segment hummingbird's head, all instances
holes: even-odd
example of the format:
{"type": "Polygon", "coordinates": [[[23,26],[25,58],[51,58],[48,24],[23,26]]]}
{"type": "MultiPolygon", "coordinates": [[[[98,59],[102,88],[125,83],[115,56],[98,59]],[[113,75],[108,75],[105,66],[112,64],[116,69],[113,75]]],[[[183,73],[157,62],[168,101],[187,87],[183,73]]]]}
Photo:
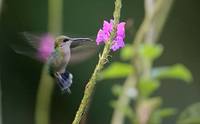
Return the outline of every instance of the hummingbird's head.
{"type": "Polygon", "coordinates": [[[70,45],[72,41],[72,38],[65,36],[61,36],[57,37],[55,41],[55,46],[54,44],[55,48],[62,47],[64,45],[68,45],[66,44],[70,45]]]}
{"type": "Polygon", "coordinates": [[[65,45],[67,45],[71,48],[74,48],[80,45],[82,45],[89,42],[92,42],[93,40],[89,38],[72,38],[62,35],[64,36],[60,36],[56,38],[55,43],[55,48],[61,47],[65,45]]]}

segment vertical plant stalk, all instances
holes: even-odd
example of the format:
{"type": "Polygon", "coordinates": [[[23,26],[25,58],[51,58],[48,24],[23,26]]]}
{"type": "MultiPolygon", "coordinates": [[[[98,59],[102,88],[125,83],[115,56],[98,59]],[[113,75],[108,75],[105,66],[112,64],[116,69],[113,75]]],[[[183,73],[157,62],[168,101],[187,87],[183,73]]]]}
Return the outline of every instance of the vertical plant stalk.
{"type": "MultiPolygon", "coordinates": [[[[0,124],[2,124],[3,123],[2,118],[2,88],[1,75],[1,70],[0,72],[0,124]]],[[[2,8],[3,0],[0,0],[0,17],[1,15],[2,8]]]]}
{"type": "MultiPolygon", "coordinates": [[[[136,73],[136,74],[130,76],[126,79],[130,79],[132,77],[133,80],[131,81],[126,80],[123,86],[123,91],[121,95],[119,97],[117,101],[117,104],[119,104],[122,106],[126,106],[130,104],[130,99],[127,95],[123,95],[126,93],[127,89],[131,87],[131,85],[134,89],[138,80],[140,71],[141,73],[140,61],[137,60],[139,47],[142,43],[144,41],[149,39],[147,39],[144,38],[147,38],[147,33],[149,30],[149,29],[153,30],[153,32],[150,36],[153,34],[154,35],[152,39],[154,39],[153,43],[154,41],[155,43],[158,39],[165,23],[167,17],[170,9],[172,5],[174,0],[156,0],[156,4],[155,2],[153,9],[154,8],[153,12],[152,12],[147,15],[147,13],[145,13],[145,17],[139,29],[136,34],[135,38],[133,42],[133,48],[135,52],[135,56],[133,58],[133,66],[137,66],[135,68],[137,72],[136,73]],[[156,26],[156,28],[152,29],[152,21],[154,26],[155,24],[156,26]]],[[[117,109],[115,109],[112,118],[111,123],[114,124],[123,124],[124,122],[124,116],[125,116],[123,112],[117,109]]],[[[153,2],[151,1],[146,2],[146,7],[148,3],[148,6],[152,4],[147,2],[153,2]]]]}
{"type": "MultiPolygon", "coordinates": [[[[154,44],[155,42],[156,30],[155,30],[157,25],[155,24],[154,20],[152,20],[149,25],[149,29],[147,31],[145,35],[147,35],[144,38],[144,42],[148,44],[154,44]]],[[[155,5],[157,0],[146,0],[144,1],[145,5],[144,4],[145,8],[144,6],[145,10],[145,14],[147,18],[148,17],[150,16],[154,13],[155,7],[155,5]]],[[[152,63],[149,61],[143,60],[143,67],[144,65],[143,70],[144,68],[143,72],[143,76],[147,78],[151,77],[150,76],[152,63]]]]}
{"type": "Polygon", "coordinates": [[[38,89],[36,102],[35,119],[35,123],[38,124],[49,124],[50,110],[51,102],[51,98],[54,84],[53,80],[49,76],[47,71],[47,67],[46,64],[43,68],[40,81],[39,84],[38,89]]]}
{"type": "Polygon", "coordinates": [[[98,74],[106,63],[107,63],[107,59],[109,54],[112,43],[113,40],[116,34],[117,28],[117,24],[119,23],[121,7],[122,6],[121,1],[122,0],[116,0],[115,3],[115,9],[113,14],[114,20],[114,24],[113,29],[111,33],[110,37],[104,48],[102,55],[100,55],[98,63],[96,66],[94,71],[89,81],[86,86],[84,93],[84,95],[82,99],[74,120],[72,123],[73,124],[79,124],[83,116],[90,101],[92,94],[93,93],[96,82],[96,81],[98,74]]]}
{"type": "MultiPolygon", "coordinates": [[[[127,93],[126,90],[127,92],[129,88],[134,87],[135,87],[136,83],[136,78],[134,77],[135,75],[133,76],[129,76],[126,80],[123,86],[123,90],[122,88],[123,91],[119,97],[118,102],[117,100],[117,105],[124,106],[128,106],[130,101],[129,97],[127,97],[127,93]]],[[[124,124],[124,113],[120,111],[122,110],[119,109],[114,109],[114,112],[111,120],[111,124],[124,124]]]]}
{"type": "MultiPolygon", "coordinates": [[[[39,84],[37,94],[36,102],[35,117],[35,123],[38,124],[50,124],[50,113],[51,99],[54,86],[54,81],[49,75],[47,69],[47,65],[45,65],[42,70],[41,78],[39,84]]],[[[63,5],[63,0],[48,0],[48,31],[52,34],[56,34],[62,32],[62,23],[63,5]]]]}
{"type": "MultiPolygon", "coordinates": [[[[148,102],[143,99],[140,98],[140,96],[139,94],[137,101],[136,101],[137,103],[135,107],[136,109],[136,113],[137,123],[140,124],[148,124],[148,122],[152,113],[154,110],[153,105],[150,105],[152,104],[148,102]],[[144,114],[145,112],[145,116],[144,114]],[[147,104],[149,105],[146,105],[147,104]]],[[[138,79],[140,80],[141,78],[150,79],[150,75],[152,66],[152,61],[146,60],[142,57],[139,55],[138,54],[138,58],[134,58],[137,59],[141,62],[140,63],[138,66],[142,67],[141,74],[142,75],[138,75],[138,79]]],[[[149,27],[144,35],[144,41],[142,41],[146,44],[153,44],[155,43],[156,29],[155,31],[157,24],[156,26],[155,22],[153,18],[149,23],[149,27]]],[[[157,9],[155,7],[157,2],[157,5],[161,5],[162,3],[162,1],[154,0],[146,0],[144,1],[145,5],[145,15],[147,18],[151,16],[151,15],[155,13],[153,12],[157,9]]],[[[134,61],[136,61],[135,59],[134,61]]],[[[136,64],[135,66],[137,66],[136,64]]],[[[139,81],[138,82],[139,84],[139,81]]]]}
{"type": "MultiPolygon", "coordinates": [[[[3,120],[2,122],[2,86],[1,77],[0,78],[0,124],[2,124],[3,120]]],[[[0,71],[0,76],[1,76],[1,72],[0,71]]]]}
{"type": "Polygon", "coordinates": [[[63,0],[48,0],[48,31],[53,34],[55,35],[56,34],[60,34],[62,32],[63,20],[63,0]]]}
{"type": "Polygon", "coordinates": [[[2,8],[3,0],[0,0],[0,16],[1,14],[2,8]]]}
{"type": "MultiPolygon", "coordinates": [[[[155,28],[156,25],[154,23],[156,22],[152,21],[149,27],[150,27],[147,32],[146,35],[145,40],[144,41],[148,43],[154,43],[155,41],[155,35],[156,31],[155,33],[156,26],[155,28]]],[[[146,0],[144,1],[145,3],[144,7],[145,9],[145,15],[146,17],[151,16],[154,12],[156,0],[146,0]]]]}

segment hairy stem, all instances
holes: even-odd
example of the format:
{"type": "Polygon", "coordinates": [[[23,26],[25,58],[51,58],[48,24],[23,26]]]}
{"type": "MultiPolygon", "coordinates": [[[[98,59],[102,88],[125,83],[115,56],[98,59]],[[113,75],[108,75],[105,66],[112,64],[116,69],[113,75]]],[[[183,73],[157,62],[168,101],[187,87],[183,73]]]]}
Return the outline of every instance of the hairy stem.
{"type": "Polygon", "coordinates": [[[113,30],[109,39],[105,46],[102,54],[99,58],[98,64],[97,64],[95,69],[89,81],[86,86],[84,93],[84,95],[80,104],[79,108],[77,112],[74,120],[72,124],[79,124],[79,123],[85,112],[90,100],[95,87],[96,81],[98,74],[101,70],[103,67],[105,63],[106,65],[107,60],[110,50],[112,43],[113,40],[116,34],[117,26],[117,25],[119,22],[121,7],[121,0],[116,0],[115,3],[115,9],[113,14],[114,18],[114,23],[113,30]]]}

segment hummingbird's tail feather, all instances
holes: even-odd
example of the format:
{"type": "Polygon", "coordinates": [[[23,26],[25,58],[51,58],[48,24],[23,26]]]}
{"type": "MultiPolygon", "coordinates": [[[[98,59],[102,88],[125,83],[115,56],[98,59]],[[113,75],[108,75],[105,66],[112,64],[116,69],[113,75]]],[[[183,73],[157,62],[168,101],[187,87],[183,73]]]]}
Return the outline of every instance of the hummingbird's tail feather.
{"type": "Polygon", "coordinates": [[[61,88],[61,90],[63,93],[68,92],[66,93],[71,93],[70,87],[72,83],[72,78],[73,78],[72,74],[67,71],[63,72],[65,73],[60,73],[56,72],[55,75],[55,77],[59,87],[61,88]]]}

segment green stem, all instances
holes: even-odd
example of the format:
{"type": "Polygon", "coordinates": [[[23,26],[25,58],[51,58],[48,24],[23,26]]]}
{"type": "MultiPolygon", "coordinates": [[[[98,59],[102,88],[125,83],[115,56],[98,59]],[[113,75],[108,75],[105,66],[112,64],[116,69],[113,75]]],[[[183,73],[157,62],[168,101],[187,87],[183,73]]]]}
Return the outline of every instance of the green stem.
{"type": "Polygon", "coordinates": [[[115,8],[113,16],[114,16],[114,23],[113,30],[109,39],[105,46],[102,54],[99,58],[98,64],[97,65],[89,81],[86,86],[85,90],[84,95],[80,104],[79,108],[77,112],[74,120],[72,124],[79,124],[80,121],[82,117],[85,112],[91,98],[95,86],[98,73],[100,72],[104,65],[105,63],[106,65],[107,60],[110,50],[113,39],[115,37],[117,28],[117,25],[119,22],[121,7],[121,0],[116,0],[115,3],[115,8]]]}
{"type": "Polygon", "coordinates": [[[0,0],[0,16],[1,14],[2,7],[3,1],[4,0],[0,0]]]}
{"type": "MultiPolygon", "coordinates": [[[[126,80],[123,86],[123,90],[122,88],[123,91],[120,95],[118,99],[116,104],[122,106],[128,106],[130,101],[129,97],[127,97],[127,92],[126,92],[129,88],[134,87],[135,87],[136,83],[135,79],[136,79],[135,77],[131,76],[129,76],[126,80]]],[[[111,124],[123,124],[124,122],[124,113],[119,109],[114,109],[114,112],[111,120],[111,124]]]]}
{"type": "Polygon", "coordinates": [[[53,34],[56,35],[54,34],[58,34],[62,32],[62,28],[63,24],[62,26],[63,22],[62,24],[63,17],[62,19],[63,15],[63,0],[48,0],[48,31],[53,34]]]}
{"type": "MultiPolygon", "coordinates": [[[[0,124],[4,123],[2,121],[2,83],[0,78],[0,124]]],[[[0,75],[1,77],[1,72],[0,75]]]]}
{"type": "MultiPolygon", "coordinates": [[[[2,86],[1,77],[1,71],[0,74],[0,124],[4,123],[2,121],[2,89],[1,84],[2,86]]],[[[1,13],[3,1],[1,0],[0,1],[0,15],[1,17],[1,13]]]]}
{"type": "Polygon", "coordinates": [[[41,76],[41,78],[38,89],[36,102],[35,119],[35,123],[38,124],[49,124],[50,108],[51,98],[54,84],[53,80],[49,76],[47,70],[47,66],[44,66],[41,76]]]}
{"type": "MultiPolygon", "coordinates": [[[[50,122],[49,123],[50,114],[51,98],[53,91],[54,86],[54,82],[47,72],[47,65],[45,65],[42,71],[41,77],[37,93],[36,103],[35,118],[35,123],[38,124],[49,124],[50,122]]],[[[56,34],[62,32],[62,17],[63,11],[62,13],[63,7],[62,8],[63,0],[48,0],[48,31],[52,34],[56,34]]]]}
{"type": "MultiPolygon", "coordinates": [[[[139,94],[137,99],[136,102],[136,107],[135,105],[136,111],[136,122],[140,124],[147,124],[150,118],[151,114],[153,110],[152,110],[149,108],[144,108],[146,107],[143,103],[145,99],[142,98],[140,94],[139,94]],[[142,114],[144,110],[146,110],[148,114],[147,113],[145,118],[141,116],[141,112],[142,114]]],[[[140,61],[140,65],[138,66],[142,67],[141,75],[137,75],[139,76],[137,77],[140,81],[141,78],[149,79],[150,77],[152,61],[146,59],[139,55],[138,55],[139,57],[134,59],[138,59],[140,61]]],[[[155,24],[154,19],[153,17],[149,22],[149,27],[146,31],[144,35],[144,40],[143,42],[147,44],[154,44],[155,42],[156,30],[155,30],[157,25],[155,24]]],[[[151,17],[151,15],[156,15],[157,10],[160,6],[162,2],[161,0],[160,1],[152,0],[145,0],[145,13],[146,17],[151,17]]],[[[137,85],[139,84],[139,80],[138,82],[137,85]]],[[[149,105],[151,104],[149,103],[148,103],[149,105]]],[[[136,64],[135,66],[137,66],[136,64]]]]}

